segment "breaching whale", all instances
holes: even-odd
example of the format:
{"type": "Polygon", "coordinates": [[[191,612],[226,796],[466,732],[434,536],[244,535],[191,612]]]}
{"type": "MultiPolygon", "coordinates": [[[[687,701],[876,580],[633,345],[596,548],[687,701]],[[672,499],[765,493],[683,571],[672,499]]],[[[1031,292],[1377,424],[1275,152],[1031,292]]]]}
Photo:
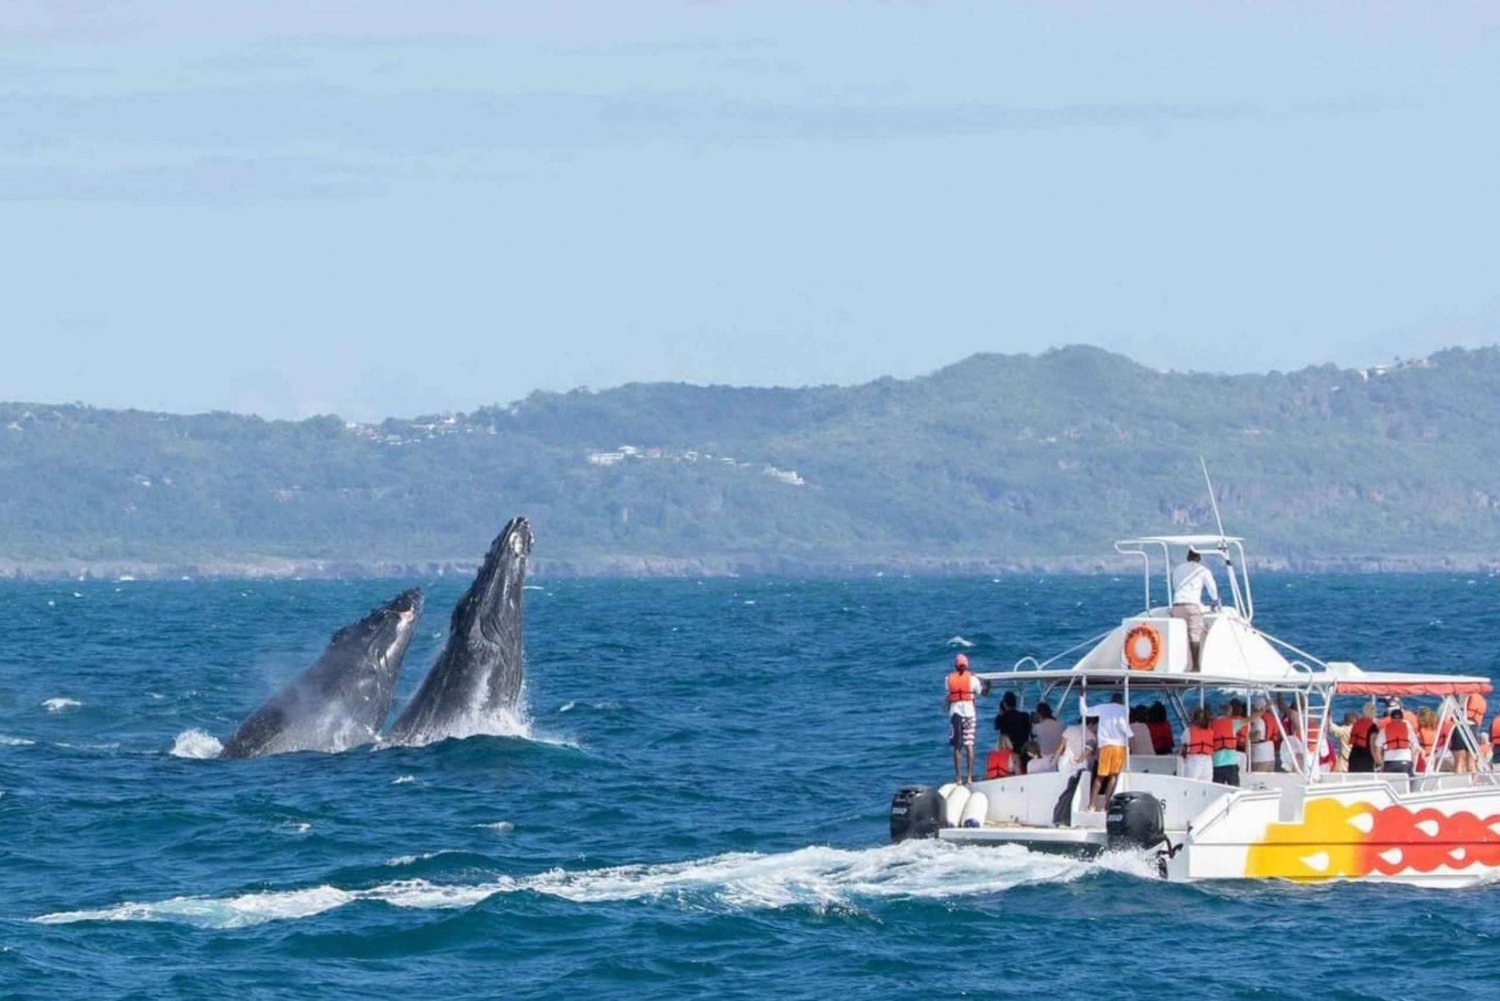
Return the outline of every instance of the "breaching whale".
{"type": "Polygon", "coordinates": [[[500,715],[517,703],[523,678],[522,653],[522,595],[526,564],[534,540],[526,519],[518,517],[513,519],[493,542],[475,579],[453,611],[447,644],[419,688],[392,728],[390,742],[400,744],[426,744],[452,736],[464,736],[490,729],[500,715]]]}
{"type": "Polygon", "coordinates": [[[358,622],[338,630],[317,662],[249,716],[224,746],[221,757],[244,758],[298,751],[338,752],[374,740],[393,706],[396,679],[422,609],[422,595],[419,589],[405,591],[358,622]]]}

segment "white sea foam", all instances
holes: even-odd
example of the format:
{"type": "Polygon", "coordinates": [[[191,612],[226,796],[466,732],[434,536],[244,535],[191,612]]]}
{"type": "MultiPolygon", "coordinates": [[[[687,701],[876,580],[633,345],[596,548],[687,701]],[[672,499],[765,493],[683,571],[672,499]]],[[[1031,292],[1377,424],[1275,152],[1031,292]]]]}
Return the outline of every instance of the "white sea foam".
{"type": "Polygon", "coordinates": [[[31,746],[35,744],[35,741],[27,738],[7,735],[0,735],[0,745],[7,746],[31,746]]]}
{"type": "MultiPolygon", "coordinates": [[[[999,894],[1027,884],[1070,882],[1102,868],[1148,878],[1150,865],[1132,856],[1107,856],[1099,863],[1029,852],[1019,847],[961,848],[933,841],[915,841],[863,850],[811,847],[780,854],[733,853],[677,863],[623,866],[573,871],[559,869],[521,878],[502,875],[489,883],[442,885],[419,879],[394,881],[363,889],[348,890],[326,885],[293,891],[269,891],[222,898],[180,897],[156,903],[129,902],[106,908],[50,913],[33,920],[50,924],[89,921],[171,921],[212,928],[234,928],[275,920],[296,920],[359,901],[376,901],[404,908],[440,909],[466,907],[500,894],[531,893],[581,903],[636,901],[661,902],[698,909],[757,910],[809,907],[822,912],[856,911],[880,899],[951,899],[999,894]]],[[[420,857],[406,855],[387,864],[406,865],[420,857]]]]}
{"type": "Polygon", "coordinates": [[[950,647],[973,648],[974,643],[960,635],[956,635],[947,641],[947,645],[950,647]]]}
{"type": "Polygon", "coordinates": [[[514,824],[508,821],[501,820],[494,822],[477,824],[473,825],[475,828],[488,830],[500,834],[507,834],[514,831],[514,824]]]}
{"type": "Polygon", "coordinates": [[[172,756],[185,758],[204,759],[218,758],[223,749],[221,740],[197,728],[184,731],[178,734],[170,752],[172,756]]]}
{"type": "Polygon", "coordinates": [[[394,779],[391,784],[398,785],[407,784],[411,784],[416,781],[415,776],[410,774],[405,774],[394,779]]]}
{"type": "Polygon", "coordinates": [[[49,712],[61,712],[70,709],[79,707],[83,704],[75,699],[63,697],[56,697],[45,700],[41,705],[49,712]]]}

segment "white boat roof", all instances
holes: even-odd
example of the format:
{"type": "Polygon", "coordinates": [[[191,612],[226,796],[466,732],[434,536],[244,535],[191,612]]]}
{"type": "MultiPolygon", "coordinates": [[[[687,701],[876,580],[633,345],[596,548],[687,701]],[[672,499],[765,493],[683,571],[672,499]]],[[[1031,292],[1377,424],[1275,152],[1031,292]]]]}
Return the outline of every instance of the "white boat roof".
{"type": "Polygon", "coordinates": [[[1134,671],[1123,668],[1080,671],[1074,668],[991,672],[976,672],[977,678],[999,687],[1036,681],[1047,682],[1081,681],[1106,687],[1115,687],[1129,680],[1131,686],[1147,689],[1174,688],[1244,689],[1248,687],[1278,689],[1333,687],[1337,695],[1436,697],[1448,695],[1489,694],[1494,690],[1492,680],[1480,676],[1399,672],[1364,671],[1351,663],[1335,662],[1322,671],[1296,671],[1276,679],[1249,679],[1244,674],[1161,673],[1134,671]]]}
{"type": "Polygon", "coordinates": [[[1189,534],[1187,535],[1171,535],[1143,536],[1120,540],[1116,545],[1159,544],[1163,543],[1168,545],[1187,546],[1195,548],[1215,548],[1222,544],[1233,543],[1241,543],[1245,540],[1239,537],[1203,534],[1189,534]]]}

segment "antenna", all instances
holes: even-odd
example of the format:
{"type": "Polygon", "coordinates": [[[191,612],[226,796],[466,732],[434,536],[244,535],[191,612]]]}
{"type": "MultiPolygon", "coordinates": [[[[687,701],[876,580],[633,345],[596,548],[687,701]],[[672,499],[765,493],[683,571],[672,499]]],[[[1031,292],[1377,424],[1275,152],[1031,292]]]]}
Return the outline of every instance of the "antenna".
{"type": "Polygon", "coordinates": [[[1232,565],[1228,553],[1227,535],[1225,531],[1222,519],[1204,457],[1200,455],[1200,463],[1209,495],[1212,508],[1221,539],[1220,547],[1225,556],[1226,564],[1232,565]]]}

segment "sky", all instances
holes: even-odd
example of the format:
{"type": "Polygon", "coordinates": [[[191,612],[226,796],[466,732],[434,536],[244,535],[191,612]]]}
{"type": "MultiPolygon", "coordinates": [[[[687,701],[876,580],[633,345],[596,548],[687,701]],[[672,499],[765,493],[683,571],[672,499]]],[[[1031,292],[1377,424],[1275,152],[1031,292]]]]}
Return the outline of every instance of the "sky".
{"type": "Polygon", "coordinates": [[[231,0],[5,0],[0,12],[0,399],[193,412],[218,409],[285,418],[332,412],[357,421],[470,409],[546,391],[654,380],[761,385],[845,384],[926,373],[976,352],[1036,352],[1068,343],[1093,343],[1162,369],[1233,372],[1376,363],[1500,339],[1500,6],[1490,3],[799,3],[521,2],[318,0],[286,5],[231,0]]]}

